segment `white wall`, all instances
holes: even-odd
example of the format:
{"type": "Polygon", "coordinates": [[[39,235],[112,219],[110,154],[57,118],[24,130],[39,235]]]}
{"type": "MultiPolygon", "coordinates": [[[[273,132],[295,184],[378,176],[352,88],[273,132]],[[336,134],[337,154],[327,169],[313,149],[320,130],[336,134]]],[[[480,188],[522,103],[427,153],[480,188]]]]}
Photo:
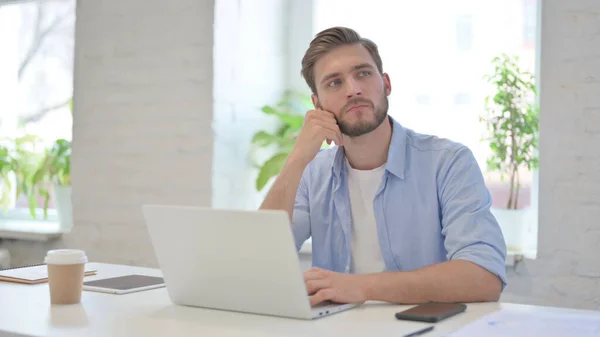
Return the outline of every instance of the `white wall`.
{"type": "Polygon", "coordinates": [[[286,83],[288,88],[300,92],[310,94],[310,90],[304,79],[301,76],[301,61],[307,48],[314,37],[314,7],[313,0],[288,0],[289,5],[288,20],[286,20],[287,32],[288,36],[287,40],[288,60],[286,71],[286,83]]]}
{"type": "Polygon", "coordinates": [[[534,261],[525,261],[509,272],[509,284],[502,300],[539,304],[600,309],[600,221],[600,170],[600,114],[600,22],[598,18],[600,3],[596,0],[543,0],[542,21],[540,92],[541,106],[540,122],[539,227],[538,259],[534,261]]]}
{"type": "Polygon", "coordinates": [[[74,232],[65,239],[73,245],[84,247],[92,259],[139,264],[153,263],[154,257],[140,209],[142,203],[174,203],[200,205],[210,205],[212,148],[212,136],[213,58],[213,1],[186,0],[173,2],[118,1],[79,2],[77,10],[74,86],[73,160],[72,164],[74,232]]]}

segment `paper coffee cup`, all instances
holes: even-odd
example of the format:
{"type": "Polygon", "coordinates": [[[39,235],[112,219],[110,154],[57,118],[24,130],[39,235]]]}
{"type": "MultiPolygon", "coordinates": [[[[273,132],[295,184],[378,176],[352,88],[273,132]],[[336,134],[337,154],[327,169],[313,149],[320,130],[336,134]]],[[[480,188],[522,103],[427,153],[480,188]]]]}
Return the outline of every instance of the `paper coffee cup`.
{"type": "Polygon", "coordinates": [[[53,304],[75,304],[80,303],[82,291],[85,265],[88,261],[85,252],[80,250],[64,249],[52,250],[47,253],[45,260],[48,271],[48,279],[51,302],[53,304]]]}

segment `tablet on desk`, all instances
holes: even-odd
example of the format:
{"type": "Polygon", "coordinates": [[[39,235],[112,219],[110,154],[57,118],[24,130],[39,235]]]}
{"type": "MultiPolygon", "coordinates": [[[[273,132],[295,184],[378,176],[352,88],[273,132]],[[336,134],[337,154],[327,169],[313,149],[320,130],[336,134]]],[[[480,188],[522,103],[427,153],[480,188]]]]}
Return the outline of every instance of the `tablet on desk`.
{"type": "Polygon", "coordinates": [[[147,290],[160,288],[165,286],[163,278],[143,275],[137,275],[133,274],[129,275],[90,281],[83,282],[83,290],[93,291],[116,294],[124,294],[147,290]]]}

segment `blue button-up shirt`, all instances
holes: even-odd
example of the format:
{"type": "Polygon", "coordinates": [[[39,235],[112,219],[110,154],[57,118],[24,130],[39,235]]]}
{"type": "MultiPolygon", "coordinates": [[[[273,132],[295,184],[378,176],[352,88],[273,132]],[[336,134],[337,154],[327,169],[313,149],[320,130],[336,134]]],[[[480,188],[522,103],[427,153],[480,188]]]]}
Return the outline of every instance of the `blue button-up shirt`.
{"type": "MultiPolygon", "coordinates": [[[[419,134],[402,126],[392,118],[392,135],[385,171],[373,203],[381,252],[387,271],[407,271],[450,260],[463,259],[474,263],[497,275],[506,286],[505,260],[506,256],[506,246],[500,227],[490,211],[491,197],[485,185],[481,171],[471,151],[464,145],[429,135],[419,134]]],[[[312,238],[312,266],[339,272],[349,272],[351,255],[352,221],[345,160],[343,146],[321,150],[305,170],[297,192],[292,222],[292,229],[298,251],[307,238],[312,238]]]]}

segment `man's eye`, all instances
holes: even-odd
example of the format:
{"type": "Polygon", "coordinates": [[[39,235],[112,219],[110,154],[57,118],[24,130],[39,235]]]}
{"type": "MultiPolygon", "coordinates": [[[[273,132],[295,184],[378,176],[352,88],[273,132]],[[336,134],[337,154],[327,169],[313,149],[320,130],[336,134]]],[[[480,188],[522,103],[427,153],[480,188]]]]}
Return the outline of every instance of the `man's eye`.
{"type": "Polygon", "coordinates": [[[359,76],[364,77],[362,76],[367,76],[371,74],[370,71],[361,71],[359,74],[359,76]]]}
{"type": "Polygon", "coordinates": [[[340,80],[336,80],[329,83],[330,88],[331,87],[333,87],[338,85],[342,82],[340,80]]]}

